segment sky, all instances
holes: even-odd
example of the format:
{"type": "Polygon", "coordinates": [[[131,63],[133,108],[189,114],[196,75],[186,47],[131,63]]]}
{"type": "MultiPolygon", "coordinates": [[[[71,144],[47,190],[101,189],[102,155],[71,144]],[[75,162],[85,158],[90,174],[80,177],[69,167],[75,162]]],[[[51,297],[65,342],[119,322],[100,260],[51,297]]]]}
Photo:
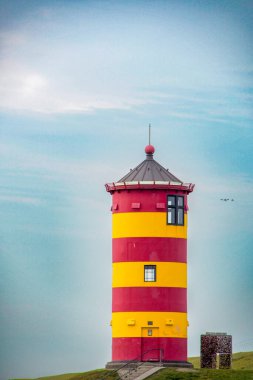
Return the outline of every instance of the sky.
{"type": "Polygon", "coordinates": [[[34,377],[101,368],[111,359],[111,333],[109,324],[111,317],[111,199],[104,187],[104,183],[116,181],[145,159],[144,149],[148,142],[148,124],[152,125],[151,141],[156,149],[154,158],[183,181],[195,183],[195,190],[189,197],[188,271],[189,356],[199,355],[200,334],[210,331],[226,332],[233,335],[233,352],[253,350],[252,316],[253,312],[253,106],[253,2],[249,0],[207,0],[127,1],[0,0],[0,150],[1,154],[0,223],[0,332],[1,348],[0,379],[34,377]],[[234,202],[222,202],[221,198],[233,198],[234,202]]]}

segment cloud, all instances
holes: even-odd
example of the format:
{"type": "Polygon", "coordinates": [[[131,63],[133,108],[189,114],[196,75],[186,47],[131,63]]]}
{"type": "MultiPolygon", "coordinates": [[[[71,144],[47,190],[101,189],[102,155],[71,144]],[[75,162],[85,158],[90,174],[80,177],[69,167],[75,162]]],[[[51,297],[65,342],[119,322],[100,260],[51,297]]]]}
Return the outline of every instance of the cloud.
{"type": "Polygon", "coordinates": [[[40,72],[25,67],[13,62],[6,61],[2,62],[1,71],[2,73],[0,81],[0,108],[7,110],[26,111],[44,113],[48,114],[53,113],[90,113],[98,109],[104,110],[117,109],[128,109],[135,106],[140,105],[145,103],[144,98],[126,94],[120,97],[109,93],[105,94],[90,92],[89,96],[87,88],[80,92],[73,87],[67,88],[62,88],[61,79],[55,80],[40,72]]]}
{"type": "MultiPolygon", "coordinates": [[[[124,5],[113,11],[113,20],[107,18],[108,14],[97,7],[83,5],[76,8],[63,8],[59,10],[48,4],[43,7],[36,7],[14,28],[10,26],[0,33],[2,49],[0,92],[0,106],[2,110],[36,112],[48,114],[70,113],[91,113],[97,110],[126,110],[168,100],[152,94],[156,86],[167,86],[167,94],[177,95],[177,91],[187,92],[197,96],[196,89],[202,89],[209,101],[210,88],[219,91],[220,87],[230,88],[243,82],[244,87],[249,84],[248,79],[239,74],[239,68],[243,66],[244,70],[248,67],[246,54],[234,38],[240,39],[233,29],[237,30],[238,26],[232,26],[231,20],[220,18],[215,21],[217,30],[213,31],[214,16],[210,15],[205,26],[201,21],[202,34],[196,25],[190,22],[180,7],[174,10],[174,18],[168,11],[170,7],[166,8],[166,14],[162,14],[160,8],[147,10],[146,18],[137,19],[133,7],[126,7],[126,14],[122,13],[124,5]],[[157,20],[152,16],[155,10],[161,26],[157,29],[157,20]],[[130,29],[127,15],[132,17],[130,29]],[[227,55],[220,54],[227,47],[227,55]]],[[[245,33],[244,44],[248,45],[248,37],[245,33]]],[[[178,113],[173,116],[183,117],[184,112],[178,113]]],[[[197,17],[198,11],[195,16],[189,9],[191,17],[197,17]]],[[[187,113],[185,117],[193,117],[187,113]]]]}
{"type": "Polygon", "coordinates": [[[25,204],[35,206],[37,206],[41,204],[41,200],[36,198],[31,197],[27,197],[8,195],[0,195],[0,202],[17,203],[21,204],[25,204]]]}
{"type": "Polygon", "coordinates": [[[8,52],[11,52],[13,48],[15,49],[20,46],[22,46],[27,42],[26,39],[25,35],[12,31],[13,32],[7,31],[1,31],[0,34],[0,43],[2,51],[4,54],[8,54],[8,52]]]}
{"type": "Polygon", "coordinates": [[[166,107],[167,115],[173,118],[226,123],[230,123],[233,116],[241,119],[232,121],[242,126],[242,118],[251,120],[253,116],[250,106],[253,100],[252,95],[239,88],[233,89],[219,86],[214,89],[206,89],[199,87],[194,88],[188,87],[178,87],[174,85],[168,85],[166,90],[157,91],[151,87],[147,88],[140,86],[132,87],[127,84],[121,85],[116,77],[114,84],[110,83],[112,74],[108,73],[108,78],[102,84],[98,84],[93,72],[92,78],[84,79],[87,74],[84,74],[81,80],[85,84],[83,88],[76,84],[78,78],[73,74],[73,83],[64,83],[64,72],[55,77],[50,73],[37,70],[10,60],[4,60],[1,65],[0,92],[0,106],[1,110],[33,112],[48,114],[68,114],[81,113],[90,114],[98,110],[129,110],[133,108],[142,109],[146,106],[161,106],[166,107]]]}

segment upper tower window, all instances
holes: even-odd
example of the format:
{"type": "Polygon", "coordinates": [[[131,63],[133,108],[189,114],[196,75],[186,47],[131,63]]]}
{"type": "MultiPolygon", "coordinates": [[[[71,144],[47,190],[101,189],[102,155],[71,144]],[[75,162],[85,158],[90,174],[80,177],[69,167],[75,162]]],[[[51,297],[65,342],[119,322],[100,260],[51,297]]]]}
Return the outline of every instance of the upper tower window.
{"type": "Polygon", "coordinates": [[[179,225],[183,226],[184,224],[184,198],[183,196],[169,195],[168,198],[167,218],[167,224],[174,225],[179,225]]]}

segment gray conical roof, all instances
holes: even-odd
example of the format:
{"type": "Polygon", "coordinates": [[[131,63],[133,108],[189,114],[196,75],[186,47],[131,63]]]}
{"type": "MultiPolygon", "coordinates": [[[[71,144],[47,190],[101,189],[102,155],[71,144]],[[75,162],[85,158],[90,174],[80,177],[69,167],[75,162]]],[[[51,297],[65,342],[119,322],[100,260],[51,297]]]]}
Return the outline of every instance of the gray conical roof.
{"type": "Polygon", "coordinates": [[[143,181],[163,181],[183,183],[181,180],[176,177],[166,169],[153,159],[153,153],[148,153],[145,160],[133,169],[118,181],[116,182],[120,182],[143,181]]]}

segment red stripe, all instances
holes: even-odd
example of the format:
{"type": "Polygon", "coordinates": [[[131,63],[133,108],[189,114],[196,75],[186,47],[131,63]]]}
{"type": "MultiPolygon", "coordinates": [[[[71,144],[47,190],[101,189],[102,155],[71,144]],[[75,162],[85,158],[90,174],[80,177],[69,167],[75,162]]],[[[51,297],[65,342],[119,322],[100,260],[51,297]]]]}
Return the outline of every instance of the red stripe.
{"type": "Polygon", "coordinates": [[[129,191],[115,192],[112,197],[112,213],[137,212],[166,212],[167,198],[168,195],[185,195],[184,199],[185,203],[185,210],[187,210],[187,197],[183,191],[177,191],[159,190],[133,190],[129,191]],[[140,208],[136,208],[136,204],[140,203],[140,208]],[[162,204],[164,205],[164,208],[161,208],[162,204]]]}
{"type": "Polygon", "coordinates": [[[150,311],[173,312],[187,312],[187,288],[143,287],[127,287],[125,288],[122,287],[118,288],[112,288],[112,312],[143,311],[150,311]]]}
{"type": "Polygon", "coordinates": [[[141,261],[176,262],[180,262],[187,263],[187,240],[180,238],[166,238],[146,237],[144,238],[116,238],[112,239],[112,246],[113,262],[134,262],[141,261]]]}
{"type": "Polygon", "coordinates": [[[112,338],[112,360],[114,361],[135,360],[133,359],[147,361],[155,358],[153,357],[157,355],[155,350],[147,354],[143,358],[143,353],[149,350],[158,348],[163,350],[163,354],[162,361],[187,361],[187,338],[112,338]]]}

